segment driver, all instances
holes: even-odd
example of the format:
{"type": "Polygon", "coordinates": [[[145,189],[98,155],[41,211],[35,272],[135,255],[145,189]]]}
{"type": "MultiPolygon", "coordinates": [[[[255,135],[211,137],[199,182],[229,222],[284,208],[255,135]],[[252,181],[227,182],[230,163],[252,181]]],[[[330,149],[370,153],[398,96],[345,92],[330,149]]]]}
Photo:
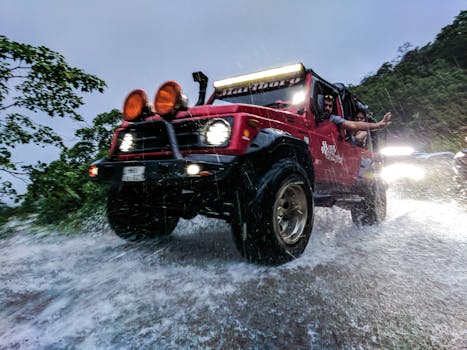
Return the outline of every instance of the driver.
{"type": "Polygon", "coordinates": [[[324,118],[338,125],[342,126],[345,130],[357,131],[362,130],[360,131],[374,130],[383,127],[385,127],[391,123],[390,120],[392,116],[391,112],[386,113],[381,121],[375,123],[371,123],[363,121],[349,120],[344,119],[343,117],[332,114],[334,103],[334,95],[325,95],[323,103],[324,118]]]}

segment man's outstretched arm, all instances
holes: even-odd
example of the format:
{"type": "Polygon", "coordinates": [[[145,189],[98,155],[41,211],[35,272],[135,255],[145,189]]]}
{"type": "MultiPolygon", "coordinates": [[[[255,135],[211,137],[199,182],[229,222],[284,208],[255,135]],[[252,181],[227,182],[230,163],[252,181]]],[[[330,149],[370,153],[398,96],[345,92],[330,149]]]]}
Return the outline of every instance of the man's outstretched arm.
{"type": "Polygon", "coordinates": [[[386,113],[381,121],[374,123],[365,122],[359,121],[354,121],[346,120],[341,124],[343,128],[344,128],[348,130],[374,130],[383,127],[385,127],[391,123],[391,120],[390,122],[392,116],[391,112],[387,112],[389,113],[386,113]]]}

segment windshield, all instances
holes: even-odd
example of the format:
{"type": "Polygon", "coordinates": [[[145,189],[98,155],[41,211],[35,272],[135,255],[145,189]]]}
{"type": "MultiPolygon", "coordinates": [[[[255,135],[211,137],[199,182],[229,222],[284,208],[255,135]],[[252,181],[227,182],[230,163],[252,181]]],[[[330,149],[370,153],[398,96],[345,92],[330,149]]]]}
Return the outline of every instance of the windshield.
{"type": "Polygon", "coordinates": [[[217,105],[221,104],[238,103],[256,105],[277,108],[284,108],[294,106],[301,106],[305,102],[306,90],[304,80],[294,85],[290,84],[289,86],[262,89],[257,87],[259,84],[254,84],[247,87],[233,88],[229,88],[222,91],[216,92],[215,97],[212,104],[217,105]]]}

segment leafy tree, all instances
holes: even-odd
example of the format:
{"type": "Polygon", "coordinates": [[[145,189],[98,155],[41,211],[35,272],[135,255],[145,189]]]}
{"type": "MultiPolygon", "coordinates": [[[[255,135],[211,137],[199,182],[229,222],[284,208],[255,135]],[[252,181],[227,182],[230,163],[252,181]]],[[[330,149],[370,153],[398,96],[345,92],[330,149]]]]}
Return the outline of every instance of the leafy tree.
{"type": "Polygon", "coordinates": [[[114,128],[121,123],[122,117],[118,110],[112,110],[111,112],[98,115],[91,126],[78,129],[74,134],[82,139],[72,147],[62,151],[59,159],[47,164],[43,164],[39,167],[29,167],[31,183],[28,187],[23,206],[26,209],[39,215],[39,221],[43,223],[56,224],[68,219],[70,215],[90,215],[103,205],[107,190],[102,186],[98,186],[88,181],[87,176],[89,163],[96,159],[107,156],[114,128]]]}
{"type": "Polygon", "coordinates": [[[460,68],[467,69],[467,11],[461,11],[452,24],[443,28],[436,38],[433,49],[433,55],[442,56],[460,68]]]}
{"type": "Polygon", "coordinates": [[[383,64],[376,74],[364,78],[359,86],[352,87],[353,91],[363,100],[372,107],[374,112],[382,115],[388,110],[393,112],[394,122],[389,130],[395,136],[401,136],[423,145],[426,150],[450,150],[455,151],[460,148],[462,138],[458,131],[467,124],[465,109],[467,99],[467,64],[465,47],[467,46],[467,11],[462,11],[452,24],[442,29],[435,41],[421,48],[413,48],[409,43],[405,43],[399,50],[400,55],[394,64],[388,63],[383,64]]]}
{"type": "MultiPolygon", "coordinates": [[[[53,145],[63,147],[62,139],[54,130],[35,121],[33,116],[37,113],[42,113],[52,117],[67,117],[81,122],[82,118],[76,110],[83,104],[81,93],[89,93],[95,91],[103,92],[106,83],[94,75],[87,74],[77,68],[68,65],[62,55],[43,46],[36,47],[12,41],[4,36],[0,36],[0,172],[7,172],[14,176],[24,174],[23,168],[11,161],[12,150],[19,144],[53,145]]],[[[15,192],[10,183],[4,181],[0,193],[14,195],[15,192]]]]}

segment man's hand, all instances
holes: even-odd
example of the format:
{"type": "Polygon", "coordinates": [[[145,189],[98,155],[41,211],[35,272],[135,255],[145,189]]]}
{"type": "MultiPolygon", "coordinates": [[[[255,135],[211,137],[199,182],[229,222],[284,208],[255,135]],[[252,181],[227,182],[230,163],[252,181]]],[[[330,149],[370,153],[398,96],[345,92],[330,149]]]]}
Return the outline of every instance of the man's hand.
{"type": "Polygon", "coordinates": [[[384,127],[390,124],[391,122],[390,120],[392,116],[391,112],[389,112],[385,114],[382,120],[376,123],[378,126],[379,127],[384,127]]]}

